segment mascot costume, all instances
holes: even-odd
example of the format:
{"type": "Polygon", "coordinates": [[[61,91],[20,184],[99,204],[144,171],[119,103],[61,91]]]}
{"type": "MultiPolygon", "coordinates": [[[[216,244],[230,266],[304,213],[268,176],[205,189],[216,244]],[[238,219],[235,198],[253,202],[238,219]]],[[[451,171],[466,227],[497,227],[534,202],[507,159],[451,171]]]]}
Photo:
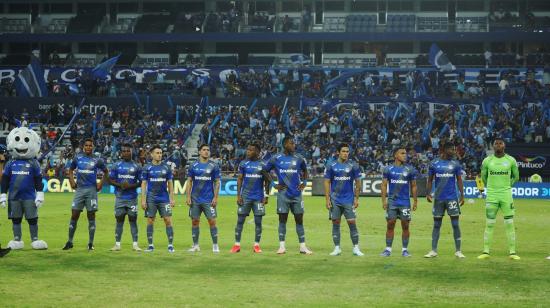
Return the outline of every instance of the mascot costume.
{"type": "Polygon", "coordinates": [[[31,245],[33,249],[47,249],[47,243],[38,239],[38,210],[42,205],[44,201],[44,197],[42,177],[39,163],[36,158],[40,149],[41,141],[37,133],[30,129],[25,127],[19,127],[12,130],[7,137],[7,149],[11,158],[4,167],[1,184],[0,206],[4,207],[8,206],[8,218],[12,220],[14,239],[8,243],[8,247],[14,250],[23,248],[21,225],[24,216],[29,225],[31,240],[31,245]]]}

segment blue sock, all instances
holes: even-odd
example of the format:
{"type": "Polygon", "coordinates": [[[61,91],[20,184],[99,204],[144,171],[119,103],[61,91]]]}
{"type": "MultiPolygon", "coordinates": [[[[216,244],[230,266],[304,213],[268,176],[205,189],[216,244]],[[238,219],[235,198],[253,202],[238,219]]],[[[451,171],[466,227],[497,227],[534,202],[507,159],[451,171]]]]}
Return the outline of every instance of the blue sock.
{"type": "Polygon", "coordinates": [[[451,222],[453,230],[453,235],[455,243],[455,247],[456,251],[460,251],[461,249],[461,231],[459,225],[459,220],[458,216],[456,217],[451,217],[451,222]]]}
{"type": "Polygon", "coordinates": [[[353,245],[358,245],[359,239],[359,235],[358,231],[357,226],[354,222],[353,224],[349,224],[350,234],[350,235],[352,242],[353,245]]]}
{"type": "Polygon", "coordinates": [[[94,218],[93,220],[89,220],[89,243],[92,244],[93,244],[94,240],[96,227],[96,222],[94,218]]]}
{"type": "Polygon", "coordinates": [[[211,226],[210,231],[213,244],[217,244],[218,242],[218,230],[216,226],[212,227],[211,226]]]}
{"type": "Polygon", "coordinates": [[[337,224],[333,223],[332,226],[332,233],[333,241],[335,246],[340,246],[340,240],[341,236],[340,229],[340,224],[337,224]]]}
{"type": "Polygon", "coordinates": [[[442,218],[434,218],[434,224],[432,232],[432,249],[433,251],[437,251],[438,241],[440,237],[440,231],[442,224],[442,218]]]}
{"type": "Polygon", "coordinates": [[[130,221],[129,223],[130,225],[132,237],[133,242],[137,242],[138,240],[138,229],[137,222],[135,221],[130,221]]]}
{"type": "Polygon", "coordinates": [[[68,240],[69,242],[73,242],[74,235],[77,227],[77,221],[71,219],[70,221],[69,228],[69,236],[68,240]]]}
{"type": "Polygon", "coordinates": [[[22,232],[21,223],[13,223],[13,227],[14,241],[21,241],[22,236],[22,232]]]}
{"type": "Polygon", "coordinates": [[[285,241],[286,233],[286,223],[279,222],[278,233],[279,231],[279,241],[285,241]]]}
{"type": "Polygon", "coordinates": [[[121,241],[121,237],[122,235],[124,222],[116,222],[115,235],[115,240],[116,242],[120,242],[121,241]]]}
{"type": "Polygon", "coordinates": [[[192,234],[193,244],[198,246],[199,240],[200,231],[199,226],[192,226],[192,234]]]}
{"type": "Polygon", "coordinates": [[[254,216],[255,228],[255,243],[259,243],[261,239],[262,233],[262,216],[254,216]]]}
{"type": "Polygon", "coordinates": [[[153,245],[153,239],[154,225],[152,224],[148,224],[147,227],[147,235],[148,243],[149,245],[153,245]]]}
{"type": "Polygon", "coordinates": [[[299,241],[299,243],[304,243],[305,241],[305,232],[303,224],[296,224],[296,231],[299,241]]]}
{"type": "Polygon", "coordinates": [[[242,215],[238,215],[237,226],[236,224],[235,231],[235,242],[240,242],[245,220],[246,218],[246,216],[242,215]]]}
{"type": "Polygon", "coordinates": [[[166,226],[166,232],[168,240],[168,244],[171,245],[173,244],[173,227],[171,226],[166,226]]]}
{"type": "Polygon", "coordinates": [[[386,247],[392,247],[393,239],[394,238],[386,238],[386,247]]]}

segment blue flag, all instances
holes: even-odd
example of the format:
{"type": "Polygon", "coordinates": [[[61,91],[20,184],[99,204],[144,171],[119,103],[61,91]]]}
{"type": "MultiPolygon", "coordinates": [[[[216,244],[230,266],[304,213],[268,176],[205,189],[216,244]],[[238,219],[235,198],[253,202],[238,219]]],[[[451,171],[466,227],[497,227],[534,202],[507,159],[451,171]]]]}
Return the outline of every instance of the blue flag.
{"type": "Polygon", "coordinates": [[[39,60],[35,57],[31,55],[31,62],[24,69],[20,71],[15,81],[16,91],[18,96],[23,97],[44,97],[48,96],[48,93],[45,81],[44,75],[44,71],[40,65],[39,60]]]}
{"type": "Polygon", "coordinates": [[[110,72],[111,70],[116,64],[120,56],[121,55],[118,55],[105,61],[95,67],[92,71],[92,76],[95,80],[95,78],[105,79],[110,72]]]}
{"type": "Polygon", "coordinates": [[[291,60],[293,64],[310,64],[311,62],[311,60],[309,56],[302,54],[294,54],[290,55],[290,60],[291,60]]]}
{"type": "Polygon", "coordinates": [[[363,70],[343,71],[342,71],[339,76],[336,77],[329,80],[325,87],[324,92],[325,90],[325,97],[330,96],[335,89],[340,86],[350,78],[355,75],[359,75],[363,73],[366,69],[363,70]]]}
{"type": "Polygon", "coordinates": [[[456,70],[456,67],[451,63],[449,59],[438,46],[434,43],[431,46],[429,54],[429,63],[433,65],[442,72],[450,72],[456,70]]]}

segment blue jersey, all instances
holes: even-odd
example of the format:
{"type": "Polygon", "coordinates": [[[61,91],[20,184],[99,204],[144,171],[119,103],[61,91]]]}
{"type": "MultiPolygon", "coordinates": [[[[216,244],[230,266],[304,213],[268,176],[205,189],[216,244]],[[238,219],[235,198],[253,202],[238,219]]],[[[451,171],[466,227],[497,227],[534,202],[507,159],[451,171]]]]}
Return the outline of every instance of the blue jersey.
{"type": "Polygon", "coordinates": [[[264,196],[264,176],[266,164],[264,161],[260,160],[254,161],[249,160],[245,160],[240,163],[239,168],[239,174],[243,176],[243,180],[240,193],[244,200],[258,201],[262,201],[264,196]]]}
{"type": "Polygon", "coordinates": [[[107,173],[107,169],[102,159],[91,156],[89,156],[82,154],[78,154],[72,161],[70,167],[71,170],[77,170],[77,182],[78,188],[91,187],[96,187],[97,181],[97,171],[100,170],[107,173]]]}
{"type": "Polygon", "coordinates": [[[388,198],[393,206],[398,207],[403,207],[410,208],[410,182],[416,179],[417,175],[417,171],[412,166],[408,165],[404,165],[400,166],[391,165],[384,168],[383,174],[383,178],[387,180],[389,184],[388,194],[388,198]]]}
{"type": "Polygon", "coordinates": [[[147,182],[146,191],[146,198],[147,202],[158,203],[169,203],[168,185],[168,181],[171,181],[173,178],[172,172],[170,167],[163,163],[156,165],[151,163],[146,166],[142,171],[141,176],[141,180],[147,182]]]}
{"type": "Polygon", "coordinates": [[[220,179],[220,171],[219,167],[216,163],[209,161],[205,163],[201,163],[200,161],[195,161],[190,167],[188,171],[188,177],[192,179],[191,199],[193,203],[211,203],[214,197],[214,184],[216,180],[220,179]]]}
{"type": "Polygon", "coordinates": [[[361,171],[359,166],[355,162],[348,160],[345,162],[340,162],[338,159],[328,164],[325,170],[324,178],[330,180],[330,195],[332,200],[338,204],[347,205],[353,204],[354,198],[354,180],[361,178],[361,171]]]}
{"type": "MultiPolygon", "coordinates": [[[[126,182],[129,184],[139,184],[141,181],[141,167],[132,161],[127,162],[125,161],[121,161],[116,163],[110,171],[110,180],[119,184],[126,182]]],[[[116,198],[124,200],[133,200],[137,198],[137,188],[123,190],[123,189],[115,186],[115,192],[116,198]]]]}
{"type": "Polygon", "coordinates": [[[455,160],[447,160],[437,159],[431,163],[429,169],[429,175],[434,176],[435,180],[434,193],[434,198],[437,200],[456,200],[458,196],[457,195],[457,186],[456,177],[462,175],[462,168],[459,162],[455,160]]]}
{"type": "Polygon", "coordinates": [[[6,165],[3,172],[3,176],[7,177],[9,182],[8,191],[8,198],[11,200],[34,200],[36,196],[35,185],[36,181],[42,181],[41,170],[38,161],[34,159],[29,160],[10,160],[6,165]]]}
{"type": "Polygon", "coordinates": [[[271,158],[266,167],[267,172],[274,169],[278,179],[279,184],[283,184],[287,186],[286,193],[285,193],[287,197],[296,197],[300,196],[302,192],[298,188],[301,183],[301,172],[306,172],[307,170],[305,159],[301,156],[297,154],[289,155],[278,153],[271,158]]]}

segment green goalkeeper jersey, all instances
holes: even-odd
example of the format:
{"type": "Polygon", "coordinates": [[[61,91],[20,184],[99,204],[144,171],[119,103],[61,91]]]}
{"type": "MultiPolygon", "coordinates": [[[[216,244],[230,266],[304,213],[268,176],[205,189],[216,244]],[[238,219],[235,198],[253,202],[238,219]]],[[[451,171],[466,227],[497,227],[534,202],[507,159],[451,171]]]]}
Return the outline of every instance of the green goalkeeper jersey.
{"type": "Polygon", "coordinates": [[[513,202],[511,186],[519,180],[519,172],[516,161],[512,156],[505,154],[504,156],[499,158],[494,155],[486,157],[483,161],[481,171],[481,177],[486,187],[487,195],[486,202],[513,202]]]}

